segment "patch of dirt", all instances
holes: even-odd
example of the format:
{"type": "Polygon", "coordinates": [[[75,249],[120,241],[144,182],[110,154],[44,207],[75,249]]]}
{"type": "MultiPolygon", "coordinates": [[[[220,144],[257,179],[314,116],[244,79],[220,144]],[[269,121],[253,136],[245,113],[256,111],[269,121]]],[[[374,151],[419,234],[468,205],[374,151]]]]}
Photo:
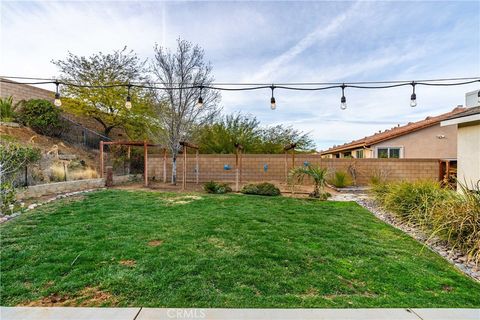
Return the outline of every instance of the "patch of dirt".
{"type": "Polygon", "coordinates": [[[376,296],[378,295],[367,292],[363,292],[363,293],[342,294],[343,293],[336,294],[332,294],[324,295],[320,296],[325,299],[330,300],[337,298],[354,297],[366,297],[371,298],[378,297],[376,296]]]}
{"type": "Polygon", "coordinates": [[[77,306],[82,307],[92,306],[111,305],[117,305],[117,299],[110,294],[95,287],[86,287],[80,291],[73,297],[66,295],[61,295],[55,293],[37,300],[31,301],[24,303],[18,305],[18,306],[39,307],[77,306]]]}
{"type": "Polygon", "coordinates": [[[164,241],[162,240],[151,240],[153,241],[149,241],[148,244],[149,246],[154,247],[161,246],[159,245],[163,244],[164,241]]]}
{"type": "Polygon", "coordinates": [[[298,296],[303,299],[306,299],[316,297],[318,296],[318,290],[315,288],[309,288],[308,290],[303,293],[299,295],[298,296]]]}
{"type": "Polygon", "coordinates": [[[78,158],[84,160],[88,166],[96,168],[98,167],[98,162],[99,156],[97,153],[89,152],[81,148],[72,145],[60,139],[39,134],[27,127],[20,127],[18,128],[14,127],[0,126],[0,136],[2,135],[14,137],[17,142],[24,144],[29,144],[40,149],[43,155],[44,154],[52,150],[52,147],[57,146],[59,154],[72,154],[77,155],[78,158]]]}
{"type": "Polygon", "coordinates": [[[207,242],[216,248],[228,254],[235,254],[240,250],[240,246],[236,245],[229,244],[227,243],[222,239],[214,237],[208,237],[207,242]]]}
{"type": "Polygon", "coordinates": [[[203,198],[200,196],[190,195],[186,195],[184,196],[176,197],[168,199],[163,199],[167,204],[172,205],[181,205],[190,203],[194,201],[200,200],[203,198]]]}
{"type": "Polygon", "coordinates": [[[450,292],[454,290],[454,288],[450,286],[446,285],[445,284],[442,288],[442,290],[446,292],[450,292]]]}
{"type": "Polygon", "coordinates": [[[118,262],[122,265],[130,267],[134,267],[136,265],[136,261],[134,260],[121,260],[118,262]]]}

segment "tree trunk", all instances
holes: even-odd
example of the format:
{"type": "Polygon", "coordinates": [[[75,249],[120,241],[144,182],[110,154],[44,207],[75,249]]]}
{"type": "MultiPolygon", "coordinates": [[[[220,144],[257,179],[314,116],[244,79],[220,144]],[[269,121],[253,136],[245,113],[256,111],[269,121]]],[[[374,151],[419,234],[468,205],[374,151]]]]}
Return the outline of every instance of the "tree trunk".
{"type": "Polygon", "coordinates": [[[172,156],[172,184],[175,185],[176,185],[177,179],[177,166],[176,159],[176,155],[175,152],[172,156]]]}

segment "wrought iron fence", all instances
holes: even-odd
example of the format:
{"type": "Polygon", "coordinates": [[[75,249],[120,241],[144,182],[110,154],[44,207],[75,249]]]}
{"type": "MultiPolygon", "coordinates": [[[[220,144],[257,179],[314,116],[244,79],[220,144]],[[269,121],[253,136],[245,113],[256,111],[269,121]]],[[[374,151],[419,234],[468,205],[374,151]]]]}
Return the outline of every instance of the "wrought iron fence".
{"type": "Polygon", "coordinates": [[[98,150],[99,148],[100,141],[111,141],[111,139],[99,133],[89,129],[85,127],[79,123],[70,119],[62,117],[66,124],[65,128],[61,134],[60,138],[68,142],[73,144],[80,145],[89,149],[94,149],[98,150]]]}

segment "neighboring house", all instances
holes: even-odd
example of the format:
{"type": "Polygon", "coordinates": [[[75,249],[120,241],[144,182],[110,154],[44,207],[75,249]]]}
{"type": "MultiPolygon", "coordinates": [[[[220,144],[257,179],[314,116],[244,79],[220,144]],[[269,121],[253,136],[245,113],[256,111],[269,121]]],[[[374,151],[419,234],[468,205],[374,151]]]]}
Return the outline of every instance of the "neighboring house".
{"type": "Polygon", "coordinates": [[[333,147],[320,153],[323,158],[423,158],[454,159],[457,157],[457,126],[441,127],[440,122],[466,110],[460,106],[447,113],[432,117],[428,117],[423,120],[392,128],[358,140],[338,146],[333,147]]]}
{"type": "Polygon", "coordinates": [[[465,111],[452,116],[441,122],[441,126],[447,128],[456,127],[458,128],[457,149],[457,178],[460,183],[466,183],[468,188],[474,189],[476,184],[480,184],[480,106],[469,108],[465,111]]]}

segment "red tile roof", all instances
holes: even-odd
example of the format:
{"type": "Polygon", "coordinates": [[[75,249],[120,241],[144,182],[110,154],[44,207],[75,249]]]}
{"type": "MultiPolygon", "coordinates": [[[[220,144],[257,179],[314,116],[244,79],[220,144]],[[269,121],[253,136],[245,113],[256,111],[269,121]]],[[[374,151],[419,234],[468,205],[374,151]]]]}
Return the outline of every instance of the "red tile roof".
{"type": "Polygon", "coordinates": [[[416,122],[411,122],[406,125],[397,127],[373,134],[373,135],[347,143],[339,146],[335,146],[325,151],[321,152],[321,154],[329,154],[347,150],[365,147],[398,137],[429,127],[439,124],[440,122],[466,110],[467,109],[460,106],[447,113],[432,117],[427,117],[423,120],[416,122]]]}

